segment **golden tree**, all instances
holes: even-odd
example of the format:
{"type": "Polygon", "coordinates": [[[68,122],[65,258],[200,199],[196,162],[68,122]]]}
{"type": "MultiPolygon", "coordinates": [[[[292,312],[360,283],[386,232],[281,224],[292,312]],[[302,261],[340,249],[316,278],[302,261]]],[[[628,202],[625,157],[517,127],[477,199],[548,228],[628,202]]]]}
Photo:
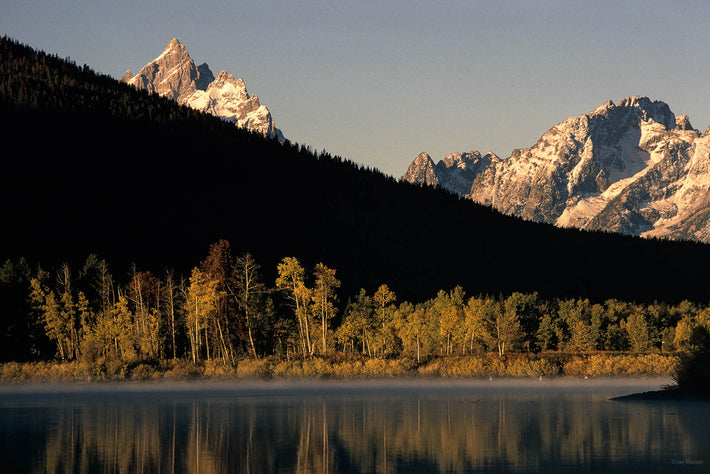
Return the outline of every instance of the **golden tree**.
{"type": "Polygon", "coordinates": [[[398,335],[404,347],[404,350],[410,353],[416,353],[417,361],[419,364],[422,351],[422,347],[423,343],[428,342],[428,335],[430,331],[430,321],[426,308],[422,305],[418,305],[414,308],[409,302],[401,303],[398,309],[399,316],[397,317],[398,325],[398,335]]]}
{"type": "Polygon", "coordinates": [[[278,276],[276,280],[276,285],[277,289],[284,291],[292,302],[294,306],[295,315],[298,322],[300,339],[303,353],[304,356],[312,351],[308,313],[308,302],[311,297],[311,292],[306,286],[304,280],[305,272],[299,261],[294,257],[286,257],[277,265],[278,276]]]}
{"type": "Polygon", "coordinates": [[[485,328],[485,317],[484,312],[485,300],[482,298],[470,297],[463,309],[464,316],[461,328],[464,334],[464,338],[466,342],[464,346],[468,345],[469,352],[473,353],[476,341],[483,339],[485,328]]]}
{"type": "Polygon", "coordinates": [[[335,276],[336,270],[328,268],[325,264],[320,263],[315,266],[314,272],[315,282],[312,296],[311,297],[314,310],[312,312],[320,318],[322,341],[322,350],[323,354],[327,354],[327,333],[328,321],[334,317],[336,312],[334,304],[335,296],[335,290],[340,286],[340,282],[335,276]]]}
{"type": "MultiPolygon", "coordinates": [[[[79,341],[77,326],[77,307],[72,292],[71,277],[68,265],[63,264],[57,276],[57,290],[55,291],[43,284],[40,277],[31,279],[30,284],[30,300],[44,326],[46,335],[57,344],[57,351],[61,360],[69,360],[77,358],[79,341]]],[[[86,298],[81,295],[82,300],[86,298]]]]}
{"type": "Polygon", "coordinates": [[[496,344],[498,349],[498,353],[500,357],[504,356],[507,351],[512,349],[522,335],[519,316],[513,307],[509,305],[506,307],[500,302],[488,298],[484,307],[484,312],[490,336],[496,344]]]}
{"type": "Polygon", "coordinates": [[[57,352],[62,360],[68,359],[69,354],[69,350],[67,342],[70,336],[67,322],[63,318],[59,303],[56,298],[54,292],[42,285],[38,279],[33,278],[30,283],[30,299],[34,308],[42,322],[47,336],[57,345],[57,352]]]}
{"type": "Polygon", "coordinates": [[[393,312],[393,308],[392,304],[396,299],[396,295],[386,284],[382,284],[376,291],[372,298],[376,308],[377,320],[380,331],[380,340],[378,345],[381,349],[382,355],[387,354],[393,347],[396,341],[394,340],[396,332],[392,324],[393,312]]]}
{"type": "Polygon", "coordinates": [[[210,357],[210,347],[207,332],[208,321],[213,315],[216,309],[217,295],[217,281],[209,279],[206,274],[198,268],[193,268],[190,278],[185,301],[185,322],[190,342],[193,363],[197,361],[200,356],[203,335],[205,342],[205,347],[208,360],[210,357]]]}

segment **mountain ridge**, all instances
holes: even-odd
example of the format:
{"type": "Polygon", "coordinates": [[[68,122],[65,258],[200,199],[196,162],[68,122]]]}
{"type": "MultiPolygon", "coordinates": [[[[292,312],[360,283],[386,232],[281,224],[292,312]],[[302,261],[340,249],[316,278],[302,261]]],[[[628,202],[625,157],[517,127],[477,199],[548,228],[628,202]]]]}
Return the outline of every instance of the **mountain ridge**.
{"type": "Polygon", "coordinates": [[[286,139],[276,126],[268,108],[260,103],[258,97],[248,94],[243,78],[235,80],[234,76],[223,70],[215,77],[208,65],[204,63],[198,66],[190,56],[187,48],[174,37],[169,42],[161,54],[147,64],[134,76],[130,69],[118,80],[140,89],[155,93],[197,110],[211,114],[233,123],[238,127],[257,132],[282,142],[286,139]]]}
{"type": "Polygon", "coordinates": [[[421,171],[426,165],[418,155],[401,179],[413,183],[441,186],[459,195],[509,214],[529,220],[565,227],[616,232],[628,235],[710,242],[710,214],[706,211],[710,196],[710,155],[708,148],[709,134],[694,129],[686,115],[676,116],[664,102],[651,100],[646,97],[630,96],[615,104],[610,100],[586,114],[569,118],[552,127],[531,147],[514,150],[508,158],[493,160],[486,166],[467,176],[458,168],[444,168],[442,164],[450,155],[437,164],[431,163],[429,177],[421,171]]]}
{"type": "Polygon", "coordinates": [[[115,271],[124,272],[132,264],[158,274],[169,266],[183,276],[203,258],[210,245],[222,238],[230,242],[235,256],[249,251],[262,266],[265,281],[274,281],[277,263],[286,256],[296,256],[307,269],[321,262],[338,271],[342,295],[355,295],[361,287],[372,291],[385,282],[401,301],[414,301],[460,285],[467,294],[509,294],[513,292],[537,292],[545,298],[582,297],[598,302],[611,298],[643,302],[708,301],[704,267],[710,262],[710,246],[695,242],[674,242],[560,228],[523,220],[458,197],[442,189],[428,189],[397,180],[353,162],[289,142],[282,143],[150,93],[0,37],[0,114],[6,135],[22,145],[19,152],[2,156],[10,171],[0,174],[0,215],[4,221],[0,239],[0,260],[24,258],[45,266],[67,262],[80,269],[90,252],[109,262],[115,271]]]}

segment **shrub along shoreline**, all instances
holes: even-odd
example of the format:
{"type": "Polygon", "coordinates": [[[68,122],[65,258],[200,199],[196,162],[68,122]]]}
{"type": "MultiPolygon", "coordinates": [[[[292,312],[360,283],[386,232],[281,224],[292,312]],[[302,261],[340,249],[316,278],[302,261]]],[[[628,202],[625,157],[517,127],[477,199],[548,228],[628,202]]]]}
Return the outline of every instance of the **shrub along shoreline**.
{"type": "Polygon", "coordinates": [[[416,358],[315,357],[303,359],[271,357],[240,359],[234,366],[225,364],[220,360],[207,360],[196,364],[183,359],[147,361],[128,364],[116,360],[104,359],[91,362],[75,361],[8,362],[0,364],[0,384],[33,383],[185,380],[237,380],[283,378],[288,379],[335,379],[402,378],[410,377],[440,378],[525,377],[529,378],[627,376],[672,376],[678,360],[678,354],[633,353],[584,353],[549,352],[536,354],[513,354],[501,358],[494,354],[471,356],[440,356],[430,357],[417,363],[416,358]]]}

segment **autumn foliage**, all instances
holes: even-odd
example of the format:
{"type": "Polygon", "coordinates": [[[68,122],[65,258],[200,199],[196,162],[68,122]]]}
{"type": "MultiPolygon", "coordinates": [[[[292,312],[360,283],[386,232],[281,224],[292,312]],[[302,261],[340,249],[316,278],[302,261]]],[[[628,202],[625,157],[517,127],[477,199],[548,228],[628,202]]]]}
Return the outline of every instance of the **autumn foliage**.
{"type": "MultiPolygon", "coordinates": [[[[273,285],[263,280],[260,266],[251,254],[232,256],[230,242],[221,239],[210,247],[206,257],[185,277],[176,277],[171,271],[159,276],[132,266],[122,283],[109,272],[108,263],[92,255],[76,273],[65,263],[55,270],[31,269],[24,260],[4,263],[1,274],[3,285],[21,289],[26,296],[27,341],[35,364],[52,359],[72,364],[75,375],[64,376],[99,379],[183,376],[239,377],[260,376],[313,376],[344,377],[402,375],[470,376],[637,375],[669,375],[676,363],[675,351],[692,346],[692,334],[710,325],[710,309],[686,302],[672,307],[660,303],[645,305],[615,300],[593,303],[586,299],[544,299],[533,293],[470,296],[459,286],[421,302],[398,301],[396,293],[384,282],[371,293],[362,288],[357,295],[340,295],[338,273],[322,262],[307,270],[296,257],[284,257],[275,270],[273,285]]],[[[31,369],[5,365],[4,377],[23,379],[31,369]]],[[[34,365],[39,373],[48,373],[46,366],[34,365]]]]}

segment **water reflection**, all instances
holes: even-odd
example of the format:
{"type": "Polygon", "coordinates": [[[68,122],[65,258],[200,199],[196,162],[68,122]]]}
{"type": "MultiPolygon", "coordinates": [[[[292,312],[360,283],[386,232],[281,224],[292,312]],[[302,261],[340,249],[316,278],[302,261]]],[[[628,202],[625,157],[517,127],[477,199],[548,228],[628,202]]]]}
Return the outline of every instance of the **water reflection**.
{"type": "Polygon", "coordinates": [[[552,385],[443,384],[376,386],[366,384],[299,386],[227,386],[217,389],[97,390],[38,393],[32,391],[0,393],[0,472],[189,472],[212,473],[243,472],[444,472],[549,471],[599,472],[628,471],[663,472],[676,468],[703,470],[710,461],[710,404],[622,403],[607,400],[624,390],[605,386],[577,389],[552,385]]]}

